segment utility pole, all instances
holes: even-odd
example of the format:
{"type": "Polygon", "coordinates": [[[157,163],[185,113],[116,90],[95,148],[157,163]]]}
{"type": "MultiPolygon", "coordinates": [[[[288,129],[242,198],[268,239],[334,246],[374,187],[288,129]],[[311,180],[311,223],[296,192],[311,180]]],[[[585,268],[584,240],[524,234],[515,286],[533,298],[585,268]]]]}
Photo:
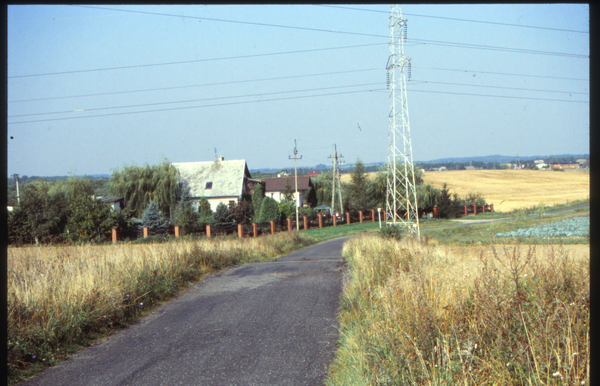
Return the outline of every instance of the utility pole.
{"type": "Polygon", "coordinates": [[[343,209],[341,189],[341,184],[339,172],[339,163],[345,163],[345,161],[339,161],[337,158],[344,158],[340,153],[339,157],[338,157],[336,145],[334,143],[334,154],[333,158],[331,155],[327,158],[333,159],[333,163],[334,167],[333,172],[332,197],[332,202],[331,207],[332,215],[336,215],[338,213],[343,214],[343,209]],[[339,212],[336,212],[335,207],[336,193],[337,189],[337,197],[339,200],[339,212]]]}
{"type": "Polygon", "coordinates": [[[407,20],[403,16],[399,5],[392,5],[390,9],[389,24],[390,38],[389,42],[390,54],[387,64],[387,81],[390,92],[389,98],[390,102],[388,142],[387,188],[386,201],[386,225],[402,226],[410,233],[420,236],[416,189],[408,112],[405,71],[408,71],[408,77],[410,81],[410,58],[404,54],[404,45],[407,35],[407,20]]]}
{"type": "Polygon", "coordinates": [[[14,177],[16,181],[16,187],[17,199],[18,205],[20,208],[20,203],[19,186],[19,182],[18,177],[19,179],[19,174],[13,174],[12,177],[14,177]]]}
{"type": "Polygon", "coordinates": [[[289,155],[289,159],[294,159],[295,163],[295,187],[296,193],[295,197],[296,217],[296,226],[298,232],[299,230],[299,222],[298,203],[299,197],[298,190],[297,169],[297,161],[298,159],[302,159],[302,156],[299,158],[296,157],[298,152],[297,150],[296,143],[296,139],[293,141],[295,142],[294,153],[294,158],[290,157],[289,155]]]}

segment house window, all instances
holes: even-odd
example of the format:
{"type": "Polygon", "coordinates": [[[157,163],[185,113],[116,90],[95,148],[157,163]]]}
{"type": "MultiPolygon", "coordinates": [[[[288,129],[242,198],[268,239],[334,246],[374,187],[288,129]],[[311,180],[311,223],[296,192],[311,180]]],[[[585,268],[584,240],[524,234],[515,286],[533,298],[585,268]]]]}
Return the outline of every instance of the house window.
{"type": "Polygon", "coordinates": [[[209,190],[212,189],[212,184],[214,183],[210,182],[207,182],[206,185],[205,190],[209,190]]]}

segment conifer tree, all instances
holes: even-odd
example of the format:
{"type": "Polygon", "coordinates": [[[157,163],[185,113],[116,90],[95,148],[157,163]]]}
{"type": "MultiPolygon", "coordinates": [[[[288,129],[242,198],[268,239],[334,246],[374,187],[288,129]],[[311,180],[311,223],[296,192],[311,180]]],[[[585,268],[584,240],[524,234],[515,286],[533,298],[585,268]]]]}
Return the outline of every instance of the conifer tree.
{"type": "Polygon", "coordinates": [[[169,221],[162,215],[162,214],[157,203],[153,201],[151,201],[146,209],[143,213],[140,225],[139,226],[139,232],[141,232],[145,226],[148,228],[148,235],[153,235],[166,234],[169,221]]]}

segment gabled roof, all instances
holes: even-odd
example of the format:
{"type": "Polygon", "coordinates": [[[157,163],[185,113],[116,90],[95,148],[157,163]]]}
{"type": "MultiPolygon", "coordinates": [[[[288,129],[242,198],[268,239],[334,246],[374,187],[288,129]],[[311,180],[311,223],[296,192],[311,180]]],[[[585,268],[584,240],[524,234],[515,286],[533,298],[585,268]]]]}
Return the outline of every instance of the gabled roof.
{"type": "Polygon", "coordinates": [[[179,170],[182,182],[190,188],[190,198],[204,197],[208,198],[213,197],[238,197],[242,195],[244,186],[244,177],[249,178],[251,177],[245,160],[232,160],[224,161],[172,163],[179,170]]]}
{"type": "MultiPolygon", "coordinates": [[[[295,185],[295,176],[284,176],[286,177],[272,178],[267,178],[265,185],[265,192],[280,192],[285,190],[286,185],[290,184],[292,192],[296,190],[295,185]]],[[[298,190],[303,191],[307,190],[311,183],[309,176],[298,176],[298,190]]]]}

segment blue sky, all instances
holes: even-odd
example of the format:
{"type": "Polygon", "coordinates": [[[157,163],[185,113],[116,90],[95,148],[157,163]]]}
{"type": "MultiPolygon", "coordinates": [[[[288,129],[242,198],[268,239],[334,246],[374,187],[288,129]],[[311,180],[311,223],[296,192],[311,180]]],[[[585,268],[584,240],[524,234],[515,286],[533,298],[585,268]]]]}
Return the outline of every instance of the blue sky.
{"type": "MultiPolygon", "coordinates": [[[[389,100],[385,68],[389,54],[389,5],[270,5],[266,6],[220,5],[106,5],[97,7],[57,5],[8,5],[8,86],[7,173],[34,176],[110,174],[111,169],[128,164],[157,164],[165,158],[172,162],[214,161],[216,152],[227,159],[246,159],[250,168],[291,168],[295,138],[302,167],[329,164],[334,144],[347,162],[384,162],[387,158],[389,100]]],[[[407,94],[414,161],[499,154],[526,156],[589,152],[589,8],[587,4],[540,4],[528,5],[402,5],[408,28],[405,54],[411,58],[411,76],[407,94]]]]}

